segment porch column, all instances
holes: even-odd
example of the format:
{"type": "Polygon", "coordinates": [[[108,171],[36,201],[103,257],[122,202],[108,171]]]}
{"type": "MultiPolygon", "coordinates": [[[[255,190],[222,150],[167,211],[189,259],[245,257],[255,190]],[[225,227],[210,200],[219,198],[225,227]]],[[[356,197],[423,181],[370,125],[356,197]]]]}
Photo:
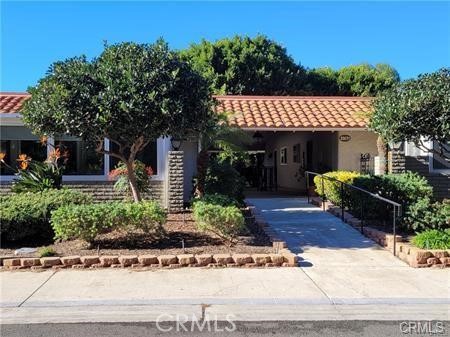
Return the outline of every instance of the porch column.
{"type": "Polygon", "coordinates": [[[183,210],[184,196],[183,190],[184,188],[184,170],[183,163],[184,151],[168,151],[168,187],[167,191],[168,195],[168,202],[167,206],[169,212],[174,213],[180,212],[183,210]]]}

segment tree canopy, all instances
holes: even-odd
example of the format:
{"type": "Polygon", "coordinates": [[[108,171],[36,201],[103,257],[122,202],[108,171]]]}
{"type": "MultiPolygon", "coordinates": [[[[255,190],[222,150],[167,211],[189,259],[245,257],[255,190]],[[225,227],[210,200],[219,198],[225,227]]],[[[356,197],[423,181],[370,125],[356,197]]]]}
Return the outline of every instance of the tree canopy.
{"type": "Polygon", "coordinates": [[[36,86],[29,89],[31,96],[22,109],[23,121],[36,133],[50,135],[64,134],[77,137],[94,144],[99,153],[106,153],[123,161],[127,166],[131,188],[136,201],[140,200],[140,195],[136,189],[134,171],[134,162],[137,154],[150,142],[164,136],[184,137],[188,134],[202,131],[215,117],[212,108],[213,103],[207,82],[174,52],[170,51],[166,43],[160,40],[153,44],[122,43],[105,47],[100,56],[90,61],[83,56],[77,57],[54,63],[50,68],[46,76],[40,80],[36,86]],[[106,150],[103,144],[106,137],[116,146],[106,150]]]}
{"type": "Polygon", "coordinates": [[[392,89],[383,93],[375,100],[374,111],[371,117],[370,126],[375,131],[384,139],[389,142],[395,142],[408,141],[413,142],[418,147],[426,151],[431,151],[448,158],[448,153],[446,153],[445,144],[450,141],[450,68],[445,68],[433,73],[420,75],[417,79],[405,81],[397,85],[392,89]],[[439,146],[430,148],[425,144],[424,140],[434,141],[439,146]]]}
{"type": "Polygon", "coordinates": [[[263,35],[258,35],[253,38],[246,36],[236,36],[232,38],[226,38],[211,42],[204,40],[197,44],[192,44],[189,48],[180,51],[181,57],[187,61],[209,81],[211,89],[215,94],[262,95],[332,95],[373,96],[382,91],[390,88],[399,82],[399,76],[396,70],[387,64],[378,64],[374,66],[367,64],[352,65],[336,70],[328,67],[307,70],[302,65],[295,62],[284,47],[263,35]]]}
{"type": "Polygon", "coordinates": [[[306,70],[300,65],[295,63],[282,46],[262,35],[258,35],[254,38],[243,36],[236,36],[232,38],[226,38],[213,42],[203,40],[198,44],[193,44],[185,50],[180,51],[182,58],[188,61],[193,67],[207,78],[215,94],[280,95],[301,93],[302,83],[306,77],[306,70]]]}
{"type": "Polygon", "coordinates": [[[378,64],[374,66],[367,64],[360,64],[343,67],[336,71],[328,67],[313,69],[308,72],[308,82],[309,90],[315,95],[329,95],[352,96],[375,96],[383,91],[391,88],[397,84],[400,80],[398,72],[393,68],[386,64],[378,64]]]}

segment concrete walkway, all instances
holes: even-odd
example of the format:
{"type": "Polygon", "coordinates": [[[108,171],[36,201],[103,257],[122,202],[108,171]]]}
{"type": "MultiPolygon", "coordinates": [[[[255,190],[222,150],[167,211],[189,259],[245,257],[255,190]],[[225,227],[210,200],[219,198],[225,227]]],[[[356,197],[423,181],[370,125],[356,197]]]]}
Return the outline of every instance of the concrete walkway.
{"type": "Polygon", "coordinates": [[[407,266],[345,224],[312,206],[306,205],[303,199],[254,199],[253,203],[260,207],[268,221],[304,259],[300,268],[273,268],[261,269],[227,268],[223,269],[187,268],[170,270],[138,271],[126,269],[72,270],[33,272],[28,271],[0,272],[0,323],[123,322],[156,321],[163,313],[166,320],[177,320],[177,315],[209,319],[225,319],[230,314],[237,320],[436,320],[450,320],[449,271],[441,269],[414,269],[407,266]]]}

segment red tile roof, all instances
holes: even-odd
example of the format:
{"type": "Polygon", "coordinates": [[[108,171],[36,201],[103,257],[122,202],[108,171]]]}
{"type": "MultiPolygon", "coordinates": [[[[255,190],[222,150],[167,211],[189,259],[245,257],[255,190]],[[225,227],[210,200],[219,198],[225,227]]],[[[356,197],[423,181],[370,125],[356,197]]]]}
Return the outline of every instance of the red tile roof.
{"type": "MultiPolygon", "coordinates": [[[[305,128],[312,129],[329,128],[333,129],[344,128],[367,128],[367,122],[364,116],[372,110],[371,104],[372,98],[354,97],[310,96],[236,96],[228,95],[226,96],[214,96],[218,101],[217,112],[228,112],[230,124],[243,128],[260,129],[276,129],[291,128],[300,129],[305,128]]],[[[1,92],[0,97],[0,113],[19,113],[24,102],[30,95],[26,93],[13,93],[1,92]]]]}
{"type": "Polygon", "coordinates": [[[16,113],[20,112],[20,110],[24,102],[30,95],[27,93],[19,93],[1,92],[0,95],[0,113],[16,113]]]}
{"type": "Polygon", "coordinates": [[[229,113],[229,124],[243,128],[260,129],[306,128],[311,129],[329,128],[333,129],[344,128],[367,128],[367,121],[364,116],[372,110],[371,104],[372,98],[355,97],[299,96],[214,96],[218,101],[217,111],[229,113]]]}

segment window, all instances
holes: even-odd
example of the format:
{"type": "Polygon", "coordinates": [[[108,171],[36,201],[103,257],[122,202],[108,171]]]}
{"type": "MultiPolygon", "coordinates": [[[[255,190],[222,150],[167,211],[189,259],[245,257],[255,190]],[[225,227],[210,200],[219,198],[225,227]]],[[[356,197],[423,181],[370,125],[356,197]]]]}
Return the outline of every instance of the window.
{"type": "Polygon", "coordinates": [[[283,165],[287,165],[287,149],[288,148],[284,147],[280,149],[280,164],[283,165]]]}
{"type": "Polygon", "coordinates": [[[301,161],[301,153],[300,144],[295,144],[293,147],[293,162],[296,163],[300,163],[301,161]]]}
{"type": "MultiPolygon", "coordinates": [[[[5,154],[4,160],[7,165],[15,169],[17,168],[18,161],[17,160],[20,154],[24,154],[36,161],[44,161],[47,156],[47,149],[46,145],[41,143],[38,137],[32,134],[30,130],[24,127],[18,126],[2,126],[0,130],[1,142],[0,147],[0,151],[5,154]]],[[[12,175],[16,172],[5,165],[1,165],[1,175],[12,175]]]]}
{"type": "MultiPolygon", "coordinates": [[[[433,153],[435,152],[430,153],[430,171],[450,171],[450,142],[447,142],[444,146],[444,156],[439,155],[438,153],[433,153]]],[[[440,150],[439,146],[435,143],[433,143],[434,149],[436,151],[440,151],[440,150]]]]}
{"type": "MultiPolygon", "coordinates": [[[[155,176],[157,173],[157,142],[155,141],[150,143],[137,155],[136,159],[142,162],[147,166],[150,166],[153,170],[155,176]]],[[[115,168],[119,161],[117,158],[110,156],[110,168],[111,170],[115,168]]],[[[111,142],[110,143],[110,147],[113,151],[117,149],[117,145],[111,142]]]]}
{"type": "Polygon", "coordinates": [[[104,155],[96,152],[94,146],[88,146],[86,142],[73,137],[64,136],[62,137],[55,137],[54,144],[55,148],[60,149],[62,153],[66,153],[68,157],[64,174],[67,175],[104,175],[104,155]]]}

